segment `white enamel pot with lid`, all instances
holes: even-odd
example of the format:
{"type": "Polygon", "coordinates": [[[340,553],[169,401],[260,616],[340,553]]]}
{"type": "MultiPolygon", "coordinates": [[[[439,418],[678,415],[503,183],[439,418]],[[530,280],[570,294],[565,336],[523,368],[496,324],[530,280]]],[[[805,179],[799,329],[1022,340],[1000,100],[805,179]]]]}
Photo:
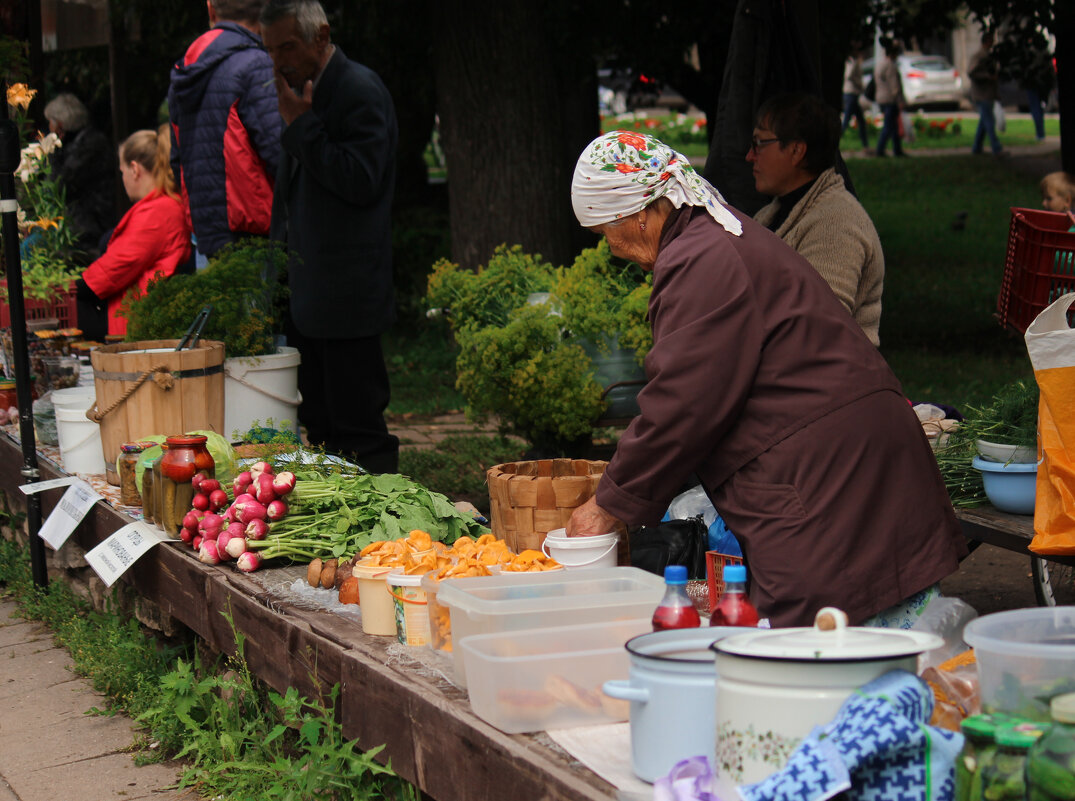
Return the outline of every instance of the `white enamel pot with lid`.
{"type": "Polygon", "coordinates": [[[715,722],[713,716],[715,693],[714,654],[710,647],[716,640],[744,629],[729,627],[705,627],[667,630],[640,635],[628,641],[625,646],[629,655],[629,680],[608,680],[603,686],[604,693],[614,698],[630,701],[630,728],[633,772],[649,783],[667,774],[678,761],[693,756],[705,755],[712,763],[715,747],[715,722]]]}
{"type": "Polygon", "coordinates": [[[923,632],[848,626],[848,618],[842,611],[828,606],[817,613],[814,627],[754,630],[714,642],[716,678],[716,765],[721,777],[737,784],[757,782],[784,766],[791,753],[814,727],[833,720],[845,700],[858,688],[896,668],[915,673],[919,654],[944,645],[941,637],[923,632]]]}

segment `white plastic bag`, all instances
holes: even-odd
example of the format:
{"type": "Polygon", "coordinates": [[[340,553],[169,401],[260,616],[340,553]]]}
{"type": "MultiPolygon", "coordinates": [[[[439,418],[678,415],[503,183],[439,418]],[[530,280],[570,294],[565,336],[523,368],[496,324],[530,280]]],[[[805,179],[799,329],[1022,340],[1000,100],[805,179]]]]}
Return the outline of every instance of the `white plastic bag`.
{"type": "Polygon", "coordinates": [[[977,611],[961,599],[939,595],[930,601],[912,627],[913,630],[937,634],[945,640],[945,645],[919,656],[918,673],[928,668],[938,665],[967,650],[967,646],[963,639],[963,631],[967,623],[978,616],[977,611]]]}
{"type": "Polygon", "coordinates": [[[997,132],[1006,132],[1006,117],[1004,109],[999,100],[995,100],[993,107],[995,123],[995,128],[997,132]]]}

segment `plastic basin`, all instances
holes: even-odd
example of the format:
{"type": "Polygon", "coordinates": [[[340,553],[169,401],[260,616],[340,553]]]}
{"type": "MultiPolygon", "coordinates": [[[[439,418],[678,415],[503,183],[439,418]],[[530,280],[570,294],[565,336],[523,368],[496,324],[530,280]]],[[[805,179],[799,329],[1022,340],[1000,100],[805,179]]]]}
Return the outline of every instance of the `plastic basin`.
{"type": "Polygon", "coordinates": [[[1011,513],[1028,515],[1033,514],[1035,503],[1037,463],[1004,463],[989,461],[980,457],[975,457],[972,462],[972,466],[982,472],[983,482],[986,495],[990,502],[999,510],[1011,513]]]}

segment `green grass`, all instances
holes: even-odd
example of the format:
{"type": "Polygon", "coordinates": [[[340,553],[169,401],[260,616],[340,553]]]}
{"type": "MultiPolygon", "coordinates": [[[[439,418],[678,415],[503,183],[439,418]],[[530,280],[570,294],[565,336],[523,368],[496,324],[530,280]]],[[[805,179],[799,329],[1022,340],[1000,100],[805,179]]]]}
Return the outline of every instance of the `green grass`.
{"type": "MultiPolygon", "coordinates": [[[[977,114],[965,112],[954,112],[949,115],[941,117],[936,116],[924,117],[918,114],[912,114],[912,119],[920,119],[928,126],[931,121],[941,122],[952,120],[945,134],[934,136],[919,132],[913,142],[903,141],[904,148],[909,151],[933,149],[971,150],[978,121],[977,114]]],[[[1008,118],[1006,131],[997,135],[1004,147],[1035,144],[1037,140],[1032,119],[1026,118],[1012,119],[1008,118]]],[[[844,151],[856,151],[861,149],[861,140],[856,129],[850,128],[843,135],[839,147],[844,151]]],[[[868,115],[868,138],[871,150],[875,148],[879,132],[880,118],[868,115]]],[[[1054,114],[1045,120],[1046,135],[1058,136],[1060,132],[1059,119],[1054,114]]],[[[988,151],[988,141],[984,146],[988,151]]]]}

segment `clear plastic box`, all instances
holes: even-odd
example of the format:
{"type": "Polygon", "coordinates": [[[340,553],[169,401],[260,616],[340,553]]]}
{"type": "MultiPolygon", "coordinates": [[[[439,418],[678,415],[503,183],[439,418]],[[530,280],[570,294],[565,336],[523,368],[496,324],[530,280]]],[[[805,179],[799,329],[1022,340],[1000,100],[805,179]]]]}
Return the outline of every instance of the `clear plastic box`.
{"type": "Polygon", "coordinates": [[[964,639],[975,651],[978,668],[982,710],[986,712],[1002,712],[1037,720],[1049,720],[1049,703],[1052,696],[1075,691],[1075,606],[1018,609],[986,615],[971,621],[964,629],[964,639]]]}
{"type": "Polygon", "coordinates": [[[629,658],[624,645],[630,638],[651,631],[650,618],[566,626],[534,630],[508,631],[467,637],[460,642],[469,681],[468,693],[474,714],[506,733],[520,733],[627,720],[630,703],[606,696],[601,689],[604,682],[613,679],[627,679],[629,675],[629,658]]]}
{"type": "Polygon", "coordinates": [[[449,608],[456,682],[467,687],[466,670],[460,645],[463,638],[474,635],[636,619],[650,619],[664,592],[664,578],[637,568],[616,566],[589,570],[504,574],[485,577],[442,580],[437,593],[437,602],[449,608]]]}

